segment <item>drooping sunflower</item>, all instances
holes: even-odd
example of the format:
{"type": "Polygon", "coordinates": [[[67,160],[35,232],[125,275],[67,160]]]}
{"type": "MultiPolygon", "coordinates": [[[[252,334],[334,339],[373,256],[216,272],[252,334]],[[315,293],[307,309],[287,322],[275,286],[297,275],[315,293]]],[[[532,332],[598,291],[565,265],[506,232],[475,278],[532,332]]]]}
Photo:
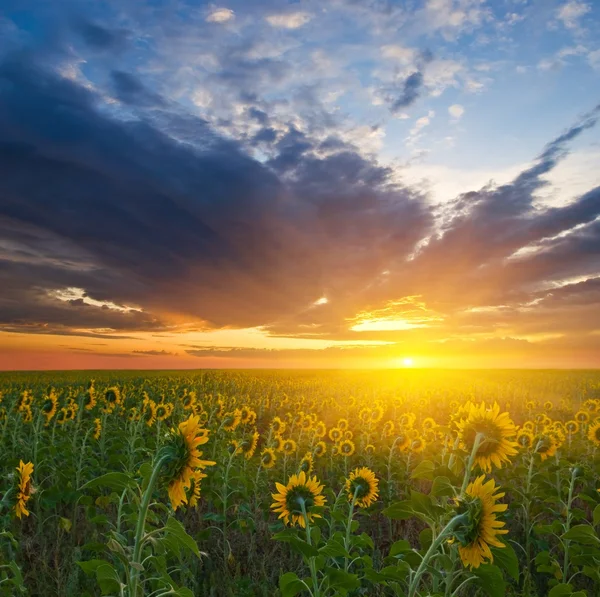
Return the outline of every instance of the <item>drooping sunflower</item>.
{"type": "Polygon", "coordinates": [[[588,439],[593,442],[596,447],[600,447],[600,420],[598,420],[589,426],[588,433],[588,439]]]}
{"type": "Polygon", "coordinates": [[[458,550],[464,566],[472,569],[477,568],[483,563],[493,562],[493,556],[490,547],[505,547],[498,537],[509,532],[503,528],[505,523],[497,519],[497,514],[506,510],[508,506],[497,501],[506,494],[498,493],[499,489],[492,478],[485,483],[485,475],[481,475],[468,485],[465,492],[465,496],[458,500],[458,513],[465,515],[465,522],[453,531],[454,539],[459,542],[458,550]]]}
{"type": "Polygon", "coordinates": [[[416,416],[415,414],[411,412],[407,412],[407,413],[402,414],[399,419],[399,423],[401,427],[409,428],[413,426],[415,419],[416,421],[416,416]]]}
{"type": "Polygon", "coordinates": [[[27,508],[27,504],[31,498],[34,491],[31,482],[34,466],[32,462],[24,463],[21,459],[19,465],[16,470],[18,474],[16,480],[16,502],[14,508],[15,516],[20,519],[23,516],[29,516],[30,513],[27,508]]]}
{"type": "Polygon", "coordinates": [[[532,421],[525,421],[527,422],[523,423],[522,428],[532,432],[535,430],[535,423],[532,421]]]}
{"type": "Polygon", "coordinates": [[[379,482],[373,471],[366,467],[353,469],[345,483],[345,488],[349,501],[355,500],[355,504],[362,508],[367,508],[378,499],[378,486],[379,482]]]}
{"type": "Polygon", "coordinates": [[[156,420],[156,414],[157,406],[154,400],[148,399],[144,401],[142,416],[145,423],[148,427],[152,427],[156,420]]]}
{"type": "Polygon", "coordinates": [[[197,447],[208,442],[208,431],[200,427],[198,415],[191,415],[188,419],[180,423],[177,429],[172,429],[172,440],[165,449],[168,458],[165,464],[164,474],[168,481],[168,494],[174,511],[183,503],[187,503],[186,489],[190,488],[191,480],[197,469],[203,469],[216,463],[211,461],[202,460],[202,453],[197,447]]]}
{"type": "Polygon", "coordinates": [[[355,444],[349,439],[345,439],[339,443],[338,446],[339,453],[340,455],[348,457],[353,455],[355,451],[355,444]]]}
{"type": "Polygon", "coordinates": [[[192,391],[188,392],[186,389],[182,398],[181,399],[181,403],[184,410],[189,411],[195,412],[196,402],[196,392],[192,391]]]}
{"type": "Polygon", "coordinates": [[[314,465],[313,457],[311,452],[306,452],[306,453],[301,460],[299,466],[299,471],[303,471],[306,475],[310,475],[313,471],[314,465]]]}
{"type": "Polygon", "coordinates": [[[83,403],[85,410],[90,411],[96,406],[97,400],[94,386],[90,385],[84,394],[83,403]]]}
{"type": "Polygon", "coordinates": [[[268,447],[263,449],[261,453],[261,458],[260,463],[263,468],[267,469],[274,468],[277,458],[276,454],[274,449],[268,447]]]}
{"type": "Polygon", "coordinates": [[[475,462],[483,470],[489,473],[492,469],[492,465],[501,468],[503,464],[510,461],[510,457],[517,453],[517,443],[511,439],[516,435],[516,428],[508,413],[500,413],[500,406],[496,403],[489,409],[483,401],[479,406],[472,406],[466,418],[457,422],[459,437],[463,448],[468,454],[472,452],[477,435],[480,434],[480,442],[475,455],[475,462]]]}
{"type": "Polygon", "coordinates": [[[322,495],[323,485],[318,482],[316,476],[308,477],[303,471],[296,475],[292,475],[289,479],[287,485],[276,483],[277,493],[272,494],[274,501],[271,508],[286,525],[298,525],[305,529],[306,524],[304,513],[310,522],[321,515],[311,511],[315,507],[325,506],[326,498],[322,495]]]}

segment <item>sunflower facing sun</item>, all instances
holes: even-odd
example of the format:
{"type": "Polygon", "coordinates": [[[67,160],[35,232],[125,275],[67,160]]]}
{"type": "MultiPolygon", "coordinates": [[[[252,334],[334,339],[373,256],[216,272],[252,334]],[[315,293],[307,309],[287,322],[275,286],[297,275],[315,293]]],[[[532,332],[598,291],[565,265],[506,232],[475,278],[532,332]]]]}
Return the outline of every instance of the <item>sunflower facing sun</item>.
{"type": "Polygon", "coordinates": [[[270,507],[279,514],[278,518],[283,520],[286,525],[292,526],[297,524],[303,528],[306,527],[304,511],[309,521],[313,522],[314,518],[320,518],[320,514],[310,511],[315,507],[325,506],[326,498],[322,495],[323,485],[318,482],[316,476],[308,477],[302,470],[300,473],[289,478],[287,485],[276,483],[277,493],[271,494],[275,501],[270,507]]]}
{"type": "Polygon", "coordinates": [[[500,413],[500,406],[496,403],[491,407],[487,407],[483,401],[479,406],[471,405],[466,416],[457,421],[459,436],[463,448],[470,454],[474,447],[476,439],[479,433],[480,442],[476,452],[474,461],[484,472],[491,472],[493,466],[501,468],[504,463],[510,462],[510,457],[516,455],[518,446],[517,442],[511,439],[516,435],[517,430],[508,413],[500,413]]]}
{"type": "Polygon", "coordinates": [[[493,562],[493,556],[490,547],[504,547],[498,536],[509,532],[503,528],[505,523],[497,519],[497,514],[506,510],[507,504],[498,503],[499,499],[503,497],[505,493],[496,493],[499,489],[494,480],[485,481],[485,475],[481,475],[468,485],[464,496],[458,501],[458,513],[466,515],[466,522],[454,530],[454,539],[459,542],[458,550],[464,566],[472,569],[477,568],[483,563],[493,562]]]}

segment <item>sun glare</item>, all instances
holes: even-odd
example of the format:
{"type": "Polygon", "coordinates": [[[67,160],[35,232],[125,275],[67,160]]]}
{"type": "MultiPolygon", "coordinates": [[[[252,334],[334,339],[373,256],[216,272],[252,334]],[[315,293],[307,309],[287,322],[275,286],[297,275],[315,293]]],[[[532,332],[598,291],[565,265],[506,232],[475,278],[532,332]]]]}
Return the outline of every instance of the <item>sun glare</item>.
{"type": "Polygon", "coordinates": [[[412,358],[408,357],[407,357],[402,360],[403,367],[411,367],[414,365],[414,361],[412,358]]]}

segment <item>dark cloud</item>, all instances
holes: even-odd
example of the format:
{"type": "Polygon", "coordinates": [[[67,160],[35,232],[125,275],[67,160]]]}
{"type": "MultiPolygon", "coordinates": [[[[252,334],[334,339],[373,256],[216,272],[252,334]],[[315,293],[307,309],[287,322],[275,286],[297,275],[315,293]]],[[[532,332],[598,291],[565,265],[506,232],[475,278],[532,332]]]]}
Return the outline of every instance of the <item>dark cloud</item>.
{"type": "Polygon", "coordinates": [[[416,71],[407,77],[403,84],[401,94],[392,104],[392,111],[394,111],[411,106],[419,98],[423,85],[423,81],[424,77],[422,72],[416,71]]]}
{"type": "Polygon", "coordinates": [[[117,99],[124,103],[140,107],[157,107],[164,106],[165,102],[159,95],[149,90],[141,83],[139,79],[132,74],[120,71],[112,71],[111,74],[112,85],[117,99]]]}
{"type": "Polygon", "coordinates": [[[90,48],[101,51],[115,51],[123,49],[126,45],[129,32],[122,29],[116,30],[112,30],[90,21],[83,18],[74,20],[73,27],[79,33],[85,42],[90,48]]]}
{"type": "MultiPolygon", "coordinates": [[[[246,155],[238,145],[215,134],[205,122],[176,112],[154,111],[152,122],[142,116],[120,122],[98,108],[100,99],[94,92],[17,59],[0,67],[0,226],[26,229],[33,241],[15,239],[10,253],[0,264],[8,286],[16,289],[9,304],[2,304],[3,320],[12,326],[30,321],[64,325],[70,320],[83,326],[116,329],[160,328],[170,312],[215,325],[255,326],[299,312],[314,302],[329,284],[340,294],[351,294],[363,288],[389,261],[402,259],[431,226],[431,214],[419,195],[391,183],[391,173],[349,149],[321,158],[315,156],[311,140],[292,128],[274,148],[275,157],[266,166],[246,155]],[[130,313],[48,301],[48,290],[79,287],[93,300],[140,306],[143,310],[130,313]],[[43,259],[41,278],[30,266],[43,259]]],[[[120,89],[137,95],[136,83],[120,89]]]]}

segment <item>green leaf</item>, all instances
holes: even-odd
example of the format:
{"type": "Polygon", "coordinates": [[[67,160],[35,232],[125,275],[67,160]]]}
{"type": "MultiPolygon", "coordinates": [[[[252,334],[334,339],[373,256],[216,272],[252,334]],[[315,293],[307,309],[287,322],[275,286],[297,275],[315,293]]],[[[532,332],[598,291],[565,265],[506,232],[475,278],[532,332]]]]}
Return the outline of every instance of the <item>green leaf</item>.
{"type": "Polygon", "coordinates": [[[595,508],[593,512],[593,525],[596,526],[600,525],[600,504],[598,504],[595,508]]]}
{"type": "Polygon", "coordinates": [[[573,527],[561,536],[562,540],[569,540],[588,545],[600,545],[600,540],[596,534],[592,526],[586,524],[582,524],[573,527]]]}
{"type": "Polygon", "coordinates": [[[184,546],[190,550],[199,558],[202,556],[196,542],[185,530],[182,524],[173,517],[169,517],[166,526],[164,527],[164,531],[175,538],[184,546]]]}
{"type": "Polygon", "coordinates": [[[519,564],[517,556],[512,546],[508,542],[504,548],[491,548],[494,560],[494,563],[507,572],[508,575],[518,582],[519,578],[519,564]]]}
{"type": "Polygon", "coordinates": [[[279,579],[279,586],[281,593],[282,597],[293,597],[299,593],[306,588],[304,584],[300,580],[296,574],[292,572],[287,573],[282,575],[279,579]]]}
{"type": "Polygon", "coordinates": [[[86,483],[78,489],[80,490],[89,489],[96,487],[106,487],[116,491],[122,491],[127,488],[132,488],[136,485],[135,480],[131,478],[128,474],[120,472],[109,472],[86,483]]]}
{"type": "Polygon", "coordinates": [[[276,534],[273,537],[274,539],[286,542],[296,551],[307,558],[319,556],[319,552],[315,547],[300,539],[297,535],[286,530],[276,534]]]}
{"type": "Polygon", "coordinates": [[[391,556],[395,556],[401,553],[404,553],[408,551],[412,551],[412,548],[410,544],[406,539],[397,541],[391,546],[389,554],[391,556]]]}
{"type": "Polygon", "coordinates": [[[418,464],[412,472],[411,477],[413,479],[420,479],[433,480],[434,474],[435,466],[433,462],[428,460],[424,460],[418,464]]]}
{"type": "Polygon", "coordinates": [[[101,589],[103,595],[108,595],[120,592],[121,587],[121,583],[117,573],[111,564],[101,564],[96,570],[96,578],[101,589]]]}
{"type": "Polygon", "coordinates": [[[489,564],[483,564],[472,571],[477,577],[477,583],[484,593],[490,597],[504,597],[506,592],[506,584],[503,577],[502,572],[497,566],[489,564]]]}
{"type": "Polygon", "coordinates": [[[111,565],[108,561],[101,559],[94,559],[86,561],[78,561],[77,563],[81,568],[85,574],[89,576],[94,575],[98,567],[102,565],[111,565]]]}
{"type": "Polygon", "coordinates": [[[336,568],[327,568],[326,573],[331,587],[339,588],[349,590],[355,589],[359,587],[360,583],[356,574],[352,574],[336,568]]]}
{"type": "Polygon", "coordinates": [[[433,497],[453,496],[455,493],[455,489],[452,483],[448,477],[442,476],[437,476],[433,481],[432,487],[430,493],[433,497]]]}
{"type": "Polygon", "coordinates": [[[414,510],[410,501],[405,500],[405,501],[396,502],[392,504],[383,510],[383,514],[389,518],[395,520],[406,520],[411,518],[415,515],[414,510]]]}
{"type": "Polygon", "coordinates": [[[564,597],[571,596],[573,591],[572,592],[573,587],[571,584],[565,583],[561,583],[555,586],[548,592],[548,597],[564,597]]]}

